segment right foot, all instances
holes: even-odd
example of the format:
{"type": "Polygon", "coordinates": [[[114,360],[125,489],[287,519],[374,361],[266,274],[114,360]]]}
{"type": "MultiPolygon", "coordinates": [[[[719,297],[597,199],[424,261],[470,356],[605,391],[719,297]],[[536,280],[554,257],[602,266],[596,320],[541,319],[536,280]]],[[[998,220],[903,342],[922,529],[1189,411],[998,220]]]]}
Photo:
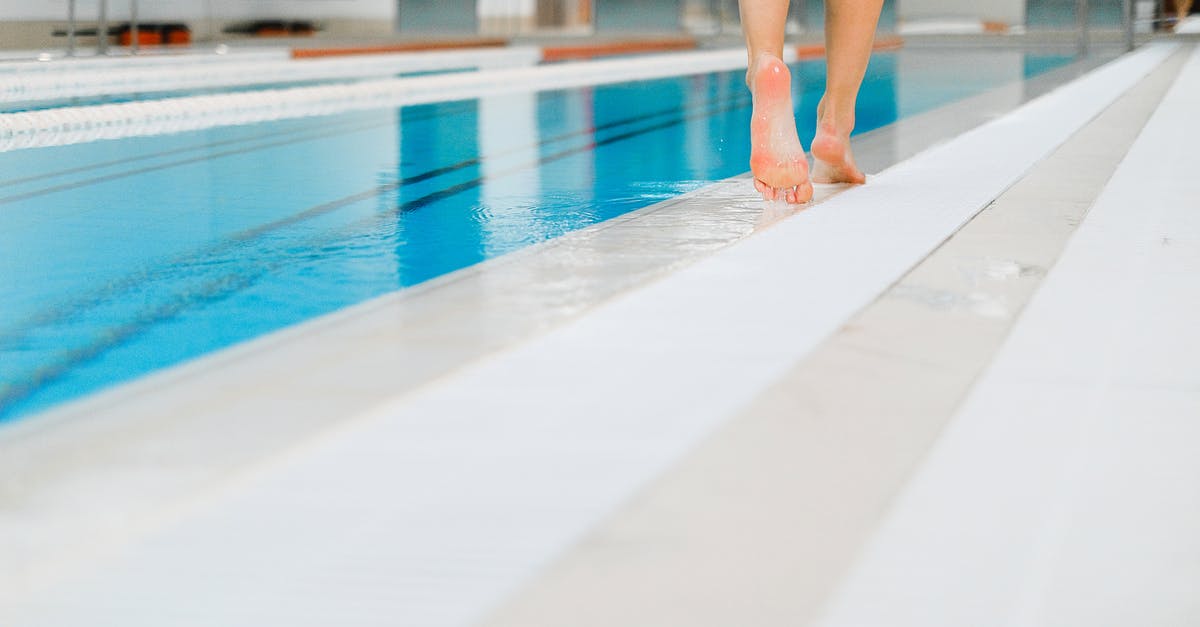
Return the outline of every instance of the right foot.
{"type": "Polygon", "coordinates": [[[813,192],[808,173],[808,165],[796,129],[791,97],[790,73],[781,59],[764,53],[757,58],[748,76],[753,102],[751,129],[752,145],[750,163],[756,189],[767,200],[783,199],[790,203],[804,203],[811,199],[813,192]]]}
{"type": "Polygon", "coordinates": [[[861,184],[866,182],[865,174],[856,166],[849,145],[849,131],[841,132],[836,125],[824,120],[820,120],[811,148],[814,158],[813,181],[817,183],[842,183],[861,184]]]}

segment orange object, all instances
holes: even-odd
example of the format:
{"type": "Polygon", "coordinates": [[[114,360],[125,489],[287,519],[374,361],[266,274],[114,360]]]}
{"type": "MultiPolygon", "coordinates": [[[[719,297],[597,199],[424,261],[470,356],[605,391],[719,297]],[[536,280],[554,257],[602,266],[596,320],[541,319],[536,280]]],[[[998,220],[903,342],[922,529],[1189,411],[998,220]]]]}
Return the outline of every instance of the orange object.
{"type": "MultiPolygon", "coordinates": [[[[825,56],[827,52],[825,44],[808,44],[806,45],[798,45],[796,49],[798,59],[811,59],[825,56]]],[[[875,51],[894,50],[902,48],[904,42],[902,38],[897,36],[892,36],[888,37],[878,38],[874,41],[872,48],[875,51]]]]}
{"type": "Polygon", "coordinates": [[[548,46],[544,48],[542,56],[544,61],[554,61],[636,53],[687,50],[695,49],[697,44],[695,39],[689,37],[603,42],[565,46],[548,46]]]}
{"type": "MultiPolygon", "coordinates": [[[[161,32],[154,30],[139,30],[137,40],[138,46],[146,46],[161,45],[163,41],[161,32]]],[[[119,45],[124,46],[131,46],[133,42],[133,34],[131,30],[127,30],[119,34],[119,45]]]]}
{"type": "Polygon", "coordinates": [[[172,29],[167,31],[166,36],[166,43],[172,45],[185,45],[191,43],[191,34],[189,30],[172,29]]]}
{"type": "Polygon", "coordinates": [[[469,39],[440,39],[436,40],[407,42],[385,45],[373,46],[325,48],[297,48],[292,50],[292,58],[320,58],[324,57],[391,53],[464,48],[501,47],[507,45],[508,41],[500,38],[473,38],[469,39]]]}

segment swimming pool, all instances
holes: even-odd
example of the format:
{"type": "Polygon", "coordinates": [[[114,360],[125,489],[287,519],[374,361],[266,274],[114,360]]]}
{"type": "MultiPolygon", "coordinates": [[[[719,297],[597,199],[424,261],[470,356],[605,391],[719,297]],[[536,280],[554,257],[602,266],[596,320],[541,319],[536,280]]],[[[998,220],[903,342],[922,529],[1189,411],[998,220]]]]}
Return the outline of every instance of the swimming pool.
{"type": "MultiPolygon", "coordinates": [[[[164,135],[0,153],[0,344],[0,419],[25,415],[147,373],[576,230],[745,171],[748,157],[747,123],[750,103],[739,71],[586,88],[524,93],[164,135]]],[[[1070,57],[1009,53],[996,72],[983,71],[1000,53],[972,52],[949,64],[907,53],[877,55],[870,66],[859,104],[858,132],[1066,63],[1070,57]]],[[[793,64],[801,137],[812,137],[815,106],[823,85],[822,62],[793,64]]]]}

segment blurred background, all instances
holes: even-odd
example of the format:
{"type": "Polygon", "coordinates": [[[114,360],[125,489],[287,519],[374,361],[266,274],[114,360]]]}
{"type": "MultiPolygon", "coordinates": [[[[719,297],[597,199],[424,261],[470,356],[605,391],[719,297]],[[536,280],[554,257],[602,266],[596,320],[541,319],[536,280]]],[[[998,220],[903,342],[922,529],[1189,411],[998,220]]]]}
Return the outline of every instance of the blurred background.
{"type": "MultiPolygon", "coordinates": [[[[0,49],[30,49],[65,48],[72,14],[75,20],[75,35],[80,46],[97,46],[100,24],[108,34],[107,44],[131,42],[130,21],[139,22],[138,41],[142,45],[258,41],[267,38],[349,39],[446,36],[557,37],[676,33],[707,37],[736,36],[739,32],[737,0],[160,0],[152,1],[122,0],[5,0],[0,3],[0,49]]],[[[1002,35],[1063,32],[1076,29],[1082,19],[1095,31],[1118,31],[1122,25],[1123,0],[887,0],[880,29],[901,34],[1002,35]]],[[[1171,29],[1178,13],[1174,0],[1125,0],[1135,17],[1137,31],[1144,33],[1171,29]]],[[[789,29],[794,35],[819,35],[825,9],[821,0],[792,0],[789,29]]]]}

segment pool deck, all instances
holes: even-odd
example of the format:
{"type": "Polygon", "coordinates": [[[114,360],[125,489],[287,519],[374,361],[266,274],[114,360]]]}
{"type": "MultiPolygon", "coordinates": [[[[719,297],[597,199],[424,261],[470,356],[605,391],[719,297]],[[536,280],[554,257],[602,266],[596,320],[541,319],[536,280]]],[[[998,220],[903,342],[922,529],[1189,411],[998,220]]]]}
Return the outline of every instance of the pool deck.
{"type": "Polygon", "coordinates": [[[0,624],[25,625],[935,625],[1188,625],[1200,623],[1200,455],[1200,332],[1193,320],[1200,304],[1200,180],[1192,173],[1200,95],[1200,48],[1154,43],[1107,65],[1078,64],[873,131],[856,140],[857,156],[873,175],[865,187],[821,187],[818,202],[799,211],[755,200],[747,179],[737,178],[130,384],[0,430],[0,624]]]}

